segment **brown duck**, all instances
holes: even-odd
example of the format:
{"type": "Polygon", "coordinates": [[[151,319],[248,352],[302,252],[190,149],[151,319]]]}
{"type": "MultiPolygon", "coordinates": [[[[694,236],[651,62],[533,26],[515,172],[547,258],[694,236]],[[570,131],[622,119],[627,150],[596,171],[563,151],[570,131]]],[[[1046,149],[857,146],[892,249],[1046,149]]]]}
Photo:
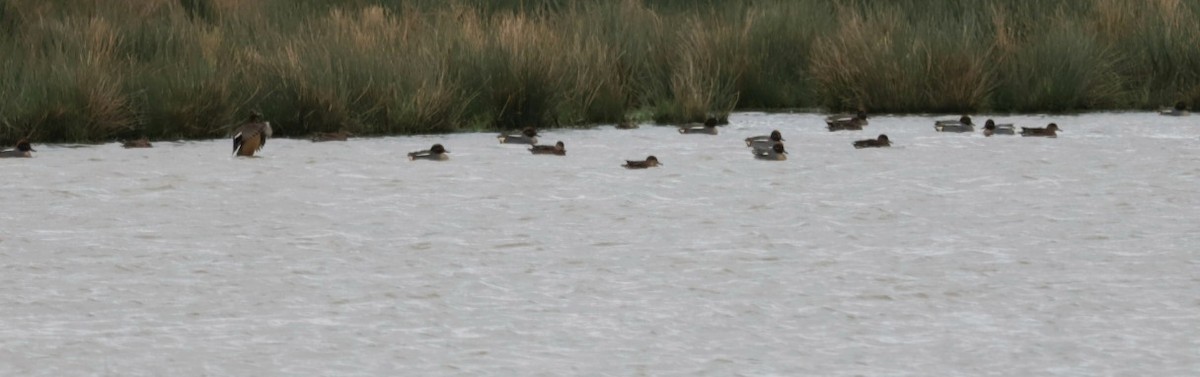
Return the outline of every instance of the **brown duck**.
{"type": "Polygon", "coordinates": [[[1056,138],[1056,132],[1060,131],[1060,130],[1056,123],[1050,123],[1047,127],[1043,128],[1031,128],[1021,127],[1021,136],[1038,137],[1043,137],[1056,138]]]}
{"type": "Polygon", "coordinates": [[[656,157],[652,155],[650,155],[643,161],[626,160],[626,164],[622,165],[624,167],[628,169],[644,169],[652,167],[656,167],[661,165],[656,157]]]}
{"type": "Polygon", "coordinates": [[[532,154],[548,154],[552,155],[565,156],[566,152],[565,149],[565,145],[562,141],[558,141],[555,145],[536,145],[532,146],[529,150],[532,154]]]}
{"type": "Polygon", "coordinates": [[[32,152],[37,152],[31,146],[31,144],[26,139],[22,139],[17,142],[15,149],[0,151],[0,158],[28,158],[32,157],[32,152]]]}
{"type": "Polygon", "coordinates": [[[256,151],[261,150],[272,133],[269,122],[263,121],[261,115],[257,113],[252,113],[243,124],[236,129],[233,138],[233,152],[238,156],[252,157],[256,151]]]}
{"type": "Polygon", "coordinates": [[[890,147],[890,142],[886,134],[881,134],[875,139],[868,139],[855,141],[853,144],[854,147],[858,149],[867,148],[890,147]]]}

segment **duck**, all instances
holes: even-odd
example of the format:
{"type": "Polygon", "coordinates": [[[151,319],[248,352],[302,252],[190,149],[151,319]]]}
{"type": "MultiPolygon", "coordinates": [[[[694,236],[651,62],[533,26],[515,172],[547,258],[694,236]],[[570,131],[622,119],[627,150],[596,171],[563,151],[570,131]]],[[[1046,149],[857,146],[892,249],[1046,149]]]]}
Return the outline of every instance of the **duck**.
{"type": "Polygon", "coordinates": [[[767,149],[763,149],[761,150],[757,149],[753,152],[755,158],[761,160],[782,161],[787,159],[787,153],[782,142],[776,142],[773,146],[767,149]]]}
{"type": "Polygon", "coordinates": [[[991,119],[987,119],[985,123],[983,132],[984,136],[989,137],[994,134],[1001,135],[1014,135],[1015,133],[1013,124],[997,124],[991,119]]]}
{"type": "Polygon", "coordinates": [[[853,146],[857,149],[867,148],[886,147],[890,147],[891,144],[886,134],[881,134],[875,139],[869,139],[854,141],[853,146]]]}
{"type": "Polygon", "coordinates": [[[1175,104],[1173,108],[1159,111],[1159,115],[1174,116],[1186,116],[1190,114],[1185,103],[1181,101],[1175,104]]]}
{"type": "Polygon", "coordinates": [[[442,144],[432,144],[431,149],[411,152],[407,154],[410,160],[421,160],[444,161],[448,160],[450,151],[446,150],[442,144]]]}
{"type": "Polygon", "coordinates": [[[779,130],[774,130],[768,135],[763,135],[750,137],[745,139],[746,145],[757,150],[761,150],[770,149],[775,143],[784,141],[779,130]]]}
{"type": "Polygon", "coordinates": [[[617,124],[615,128],[618,129],[635,129],[640,128],[638,124],[631,120],[623,120],[617,124]]]}
{"type": "Polygon", "coordinates": [[[131,140],[127,140],[122,143],[122,146],[127,149],[132,148],[152,148],[152,143],[145,137],[141,137],[143,138],[131,140]]]}
{"type": "Polygon", "coordinates": [[[248,157],[252,157],[256,151],[261,150],[272,134],[272,130],[269,122],[262,120],[262,116],[258,113],[254,112],[247,118],[246,122],[237,128],[233,137],[233,151],[237,156],[248,157]]]}
{"type": "Polygon", "coordinates": [[[565,156],[566,152],[565,149],[565,145],[562,141],[558,141],[555,145],[534,145],[529,148],[529,151],[533,154],[548,154],[561,156],[565,156]]]}
{"type": "Polygon", "coordinates": [[[865,111],[860,110],[854,115],[842,114],[830,116],[825,119],[827,127],[830,132],[845,130],[862,130],[864,126],[869,124],[867,115],[865,111]]]}
{"type": "Polygon", "coordinates": [[[968,115],[963,115],[958,121],[950,120],[941,120],[935,122],[935,130],[939,132],[972,132],[974,131],[972,119],[968,115]]]}
{"type": "Polygon", "coordinates": [[[622,165],[624,167],[628,169],[644,169],[652,167],[656,167],[661,165],[656,157],[650,154],[644,161],[626,160],[626,164],[622,165]]]}
{"type": "Polygon", "coordinates": [[[718,119],[709,117],[702,126],[691,124],[683,126],[678,129],[679,133],[684,134],[700,134],[717,135],[718,133],[717,129],[718,119]]]}
{"type": "Polygon", "coordinates": [[[1060,130],[1056,123],[1050,123],[1047,127],[1043,128],[1031,128],[1021,127],[1021,136],[1042,137],[1056,138],[1056,132],[1060,131],[1060,130]]]}
{"type": "Polygon", "coordinates": [[[25,139],[21,139],[16,144],[15,149],[0,151],[0,158],[29,158],[33,157],[31,152],[37,152],[31,146],[31,144],[25,139]]]}
{"type": "Polygon", "coordinates": [[[536,136],[538,136],[537,130],[533,127],[526,127],[520,135],[510,135],[502,134],[497,137],[501,144],[528,144],[532,145],[537,143],[537,139],[536,136]]]}
{"type": "Polygon", "coordinates": [[[313,142],[344,141],[348,140],[348,138],[354,134],[346,131],[342,130],[337,132],[332,133],[318,132],[314,133],[310,139],[313,142]]]}

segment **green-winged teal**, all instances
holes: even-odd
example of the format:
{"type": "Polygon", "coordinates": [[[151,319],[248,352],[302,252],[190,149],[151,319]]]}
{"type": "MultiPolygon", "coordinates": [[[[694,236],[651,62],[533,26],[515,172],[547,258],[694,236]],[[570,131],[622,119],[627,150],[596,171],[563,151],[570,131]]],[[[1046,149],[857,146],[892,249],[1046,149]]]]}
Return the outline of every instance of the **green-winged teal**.
{"type": "Polygon", "coordinates": [[[245,123],[238,127],[235,132],[233,138],[233,152],[238,156],[250,157],[264,146],[267,140],[272,134],[272,130],[269,122],[263,121],[261,115],[257,113],[252,113],[248,118],[245,123]]]}
{"type": "Polygon", "coordinates": [[[25,139],[21,139],[16,143],[15,149],[0,151],[0,158],[27,158],[32,157],[32,152],[37,152],[31,146],[31,144],[25,139]]]}
{"type": "Polygon", "coordinates": [[[1056,123],[1050,123],[1047,127],[1043,128],[1031,128],[1021,127],[1021,136],[1039,137],[1043,137],[1056,138],[1056,132],[1061,131],[1056,123]]]}
{"type": "Polygon", "coordinates": [[[144,137],[139,139],[127,140],[122,143],[123,148],[152,148],[152,145],[148,138],[144,137]]]}
{"type": "Polygon", "coordinates": [[[314,133],[310,139],[313,142],[343,141],[347,141],[349,137],[354,135],[351,133],[343,130],[341,131],[331,133],[319,132],[314,133]]]}
{"type": "Polygon", "coordinates": [[[1163,115],[1172,116],[1186,116],[1190,114],[1185,103],[1181,101],[1176,103],[1172,109],[1159,110],[1159,114],[1163,115]]]}
{"type": "Polygon", "coordinates": [[[782,142],[776,142],[774,145],[767,149],[755,149],[753,153],[756,159],[778,161],[782,161],[787,159],[787,153],[782,142]]]}
{"type": "Polygon", "coordinates": [[[842,114],[830,116],[825,119],[828,131],[857,130],[862,130],[864,126],[869,124],[866,112],[860,110],[854,115],[842,114]]]}
{"type": "Polygon", "coordinates": [[[891,144],[886,134],[881,134],[875,139],[868,139],[855,141],[853,144],[854,147],[859,149],[864,148],[890,147],[891,144]]]}
{"type": "Polygon", "coordinates": [[[1015,132],[1013,124],[997,124],[991,119],[987,119],[987,121],[985,122],[983,134],[989,137],[993,135],[1014,135],[1015,132]]]}
{"type": "Polygon", "coordinates": [[[626,160],[626,164],[622,165],[624,167],[628,169],[643,169],[652,167],[656,167],[661,165],[656,157],[652,155],[650,155],[643,161],[626,160]]]}
{"type": "Polygon", "coordinates": [[[718,133],[717,129],[718,121],[716,118],[708,118],[702,125],[692,124],[682,126],[677,130],[682,134],[698,134],[717,135],[718,133]]]}
{"type": "Polygon", "coordinates": [[[526,127],[520,135],[510,135],[502,134],[497,137],[501,144],[528,144],[532,145],[537,143],[537,138],[538,134],[536,129],[532,127],[526,127]]]}
{"type": "Polygon", "coordinates": [[[972,132],[974,131],[972,119],[968,115],[964,115],[958,120],[944,120],[936,121],[934,126],[936,131],[941,132],[972,132]]]}
{"type": "Polygon", "coordinates": [[[416,151],[408,153],[409,160],[422,160],[443,161],[448,160],[450,151],[446,150],[441,144],[434,144],[427,150],[416,151]]]}
{"type": "Polygon", "coordinates": [[[775,143],[785,141],[782,137],[780,131],[774,130],[768,135],[764,135],[747,138],[745,140],[747,146],[757,150],[762,149],[770,149],[775,143]]]}
{"type": "Polygon", "coordinates": [[[565,145],[562,141],[558,141],[555,145],[536,145],[532,146],[529,150],[532,154],[547,154],[563,156],[566,154],[565,145]]]}

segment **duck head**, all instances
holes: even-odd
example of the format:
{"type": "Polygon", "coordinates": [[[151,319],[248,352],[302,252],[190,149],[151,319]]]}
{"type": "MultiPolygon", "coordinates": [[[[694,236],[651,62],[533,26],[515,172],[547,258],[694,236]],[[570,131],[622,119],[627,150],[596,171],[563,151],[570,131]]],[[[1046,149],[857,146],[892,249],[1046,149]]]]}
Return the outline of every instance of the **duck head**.
{"type": "Polygon", "coordinates": [[[37,152],[31,146],[30,142],[25,139],[21,139],[16,145],[16,149],[21,152],[37,152]]]}
{"type": "Polygon", "coordinates": [[[784,141],[779,130],[773,130],[769,136],[769,140],[774,141],[784,141]]]}

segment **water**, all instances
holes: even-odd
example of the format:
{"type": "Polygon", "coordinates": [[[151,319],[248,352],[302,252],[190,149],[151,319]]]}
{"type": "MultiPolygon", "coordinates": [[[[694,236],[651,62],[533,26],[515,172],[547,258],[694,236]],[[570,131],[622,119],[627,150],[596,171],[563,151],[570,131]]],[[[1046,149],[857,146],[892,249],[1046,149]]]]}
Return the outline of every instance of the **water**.
{"type": "Polygon", "coordinates": [[[155,149],[125,150],[114,144],[76,148],[35,144],[36,158],[0,160],[5,173],[0,233],[0,376],[459,375],[1192,376],[1200,371],[1200,117],[1172,118],[1146,114],[996,117],[1028,127],[1055,121],[1066,130],[1056,139],[934,133],[931,117],[875,117],[863,132],[824,132],[820,115],[738,113],[718,136],[680,135],[669,127],[545,131],[542,143],[566,142],[567,157],[532,156],[520,146],[498,144],[492,134],[376,138],[327,143],[272,139],[257,159],[231,158],[229,140],[156,144],[155,149]],[[792,159],[781,162],[754,161],[741,139],[781,129],[792,159]],[[405,153],[439,142],[452,152],[449,162],[406,161],[405,153]],[[888,133],[894,149],[854,150],[851,141],[888,133]],[[619,168],[624,159],[640,159],[653,153],[665,166],[640,172],[619,168]]]}

